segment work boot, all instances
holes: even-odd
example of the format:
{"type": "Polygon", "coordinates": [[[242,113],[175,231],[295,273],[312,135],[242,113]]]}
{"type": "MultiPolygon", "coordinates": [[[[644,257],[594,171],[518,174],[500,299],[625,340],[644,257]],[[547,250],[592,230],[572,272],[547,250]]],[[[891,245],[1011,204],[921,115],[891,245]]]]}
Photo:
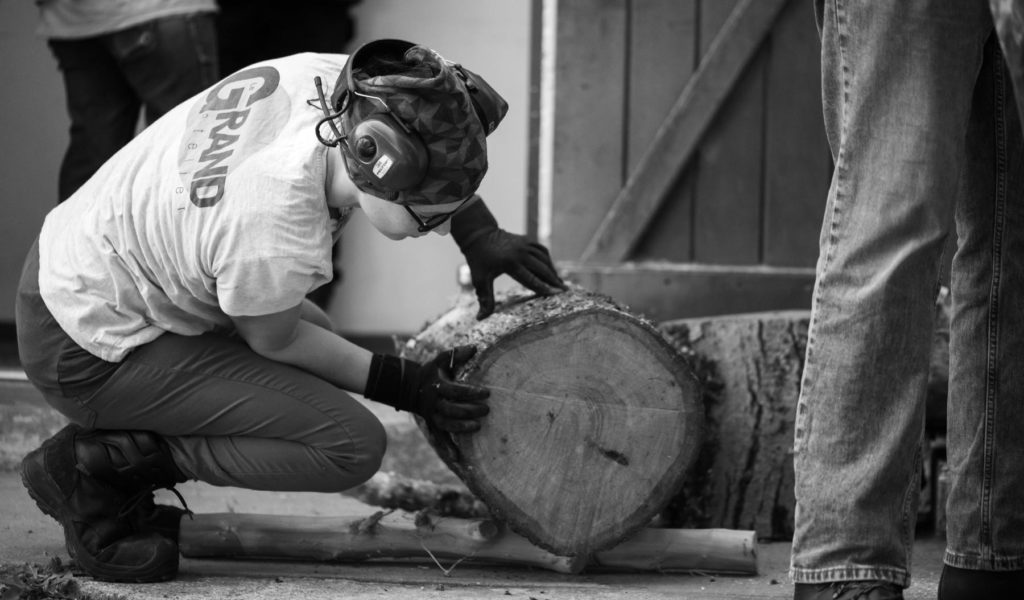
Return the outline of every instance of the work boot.
{"type": "Polygon", "coordinates": [[[75,425],[68,425],[22,461],[22,480],[29,493],[43,512],[57,520],[63,526],[68,553],[86,573],[100,580],[124,582],[142,582],[161,581],[173,578],[178,569],[178,548],[174,541],[158,533],[140,528],[138,516],[132,512],[131,505],[144,489],[136,479],[118,489],[92,473],[126,472],[124,453],[107,451],[124,445],[125,432],[110,432],[117,440],[113,443],[103,437],[106,432],[88,432],[75,425]]]}
{"type": "Polygon", "coordinates": [[[813,584],[799,583],[795,585],[794,600],[903,600],[902,588],[890,582],[867,580],[813,584]]]}
{"type": "Polygon", "coordinates": [[[80,469],[129,497],[119,516],[129,519],[139,531],[158,533],[177,543],[179,537],[180,519],[183,514],[191,514],[190,510],[155,504],[153,492],[158,489],[171,489],[184,506],[184,500],[173,487],[177,484],[186,481],[186,477],[178,470],[164,440],[152,432],[144,431],[126,431],[98,430],[77,435],[75,445],[80,469]]]}
{"type": "Polygon", "coordinates": [[[154,532],[178,544],[180,535],[180,522],[182,517],[187,515],[191,518],[193,513],[189,510],[158,504],[153,501],[152,493],[150,493],[149,498],[140,503],[132,513],[133,523],[138,530],[144,532],[154,532]]]}
{"type": "Polygon", "coordinates": [[[972,600],[982,598],[986,600],[1019,600],[1024,592],[1024,570],[1008,571],[987,571],[963,569],[944,565],[940,579],[938,593],[938,600],[972,600]]]}

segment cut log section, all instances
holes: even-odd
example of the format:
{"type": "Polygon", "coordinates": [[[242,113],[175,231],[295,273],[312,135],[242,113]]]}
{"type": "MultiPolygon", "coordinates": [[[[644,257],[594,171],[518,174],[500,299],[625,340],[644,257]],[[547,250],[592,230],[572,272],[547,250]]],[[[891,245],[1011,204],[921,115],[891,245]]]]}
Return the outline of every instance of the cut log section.
{"type": "MultiPolygon", "coordinates": [[[[671,527],[753,529],[761,539],[792,539],[795,512],[793,448],[796,415],[810,320],[810,311],[794,310],[715,316],[662,322],[659,328],[695,368],[706,395],[706,432],[704,443],[680,493],[667,507],[662,520],[671,527]]],[[[945,432],[945,408],[949,355],[949,291],[939,294],[928,389],[927,427],[932,431],[945,432]]]]}
{"type": "Polygon", "coordinates": [[[658,326],[684,354],[690,355],[706,394],[707,434],[697,460],[677,498],[672,501],[663,515],[666,523],[674,527],[754,529],[760,538],[791,539],[793,532],[794,495],[793,446],[795,416],[806,345],[809,315],[807,311],[778,311],[669,321],[658,326]]]}
{"type": "Polygon", "coordinates": [[[519,288],[502,298],[493,316],[476,322],[477,303],[472,293],[461,296],[451,309],[407,342],[402,354],[422,362],[451,347],[468,344],[478,347],[477,355],[457,375],[458,379],[488,387],[490,412],[476,434],[451,436],[420,422],[426,436],[439,455],[495,516],[532,542],[560,556],[585,556],[610,547],[646,525],[677,491],[701,443],[703,411],[698,383],[687,362],[650,323],[607,298],[578,289],[549,297],[537,297],[519,288]]]}

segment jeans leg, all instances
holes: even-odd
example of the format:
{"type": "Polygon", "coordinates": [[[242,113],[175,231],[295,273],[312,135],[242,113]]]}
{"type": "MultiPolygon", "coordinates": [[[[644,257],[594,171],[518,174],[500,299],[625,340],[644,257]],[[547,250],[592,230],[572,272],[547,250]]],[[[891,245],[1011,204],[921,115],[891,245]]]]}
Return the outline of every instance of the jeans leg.
{"type": "Polygon", "coordinates": [[[102,387],[83,402],[96,417],[94,427],[101,429],[146,429],[162,435],[169,444],[176,464],[187,476],[216,485],[226,485],[265,490],[337,492],[358,485],[377,472],[387,443],[383,427],[370,411],[340,389],[304,371],[259,357],[240,340],[219,335],[183,336],[167,333],[130,353],[102,387]]]}
{"type": "Polygon", "coordinates": [[[1024,354],[1024,186],[1024,141],[1009,76],[994,35],[987,48],[986,61],[975,93],[968,147],[973,151],[963,186],[967,191],[957,209],[958,249],[954,257],[951,280],[953,301],[947,454],[952,483],[947,504],[947,548],[945,562],[951,566],[978,570],[1024,570],[1024,376],[1020,363],[1024,354]]]}
{"type": "Polygon", "coordinates": [[[145,106],[147,124],[152,122],[179,104],[213,84],[217,79],[217,48],[213,13],[196,13],[158,19],[108,36],[107,41],[111,54],[115,57],[124,76],[145,106]]]}
{"type": "Polygon", "coordinates": [[[123,77],[115,60],[108,54],[102,37],[77,40],[51,40],[49,44],[63,77],[70,125],[70,140],[60,168],[59,183],[59,201],[65,200],[93,175],[106,161],[133,137],[139,114],[140,104],[133,91],[123,77]]]}
{"type": "Polygon", "coordinates": [[[1024,122],[1024,0],[989,0],[996,28],[1007,65],[1008,73],[1015,89],[1016,103],[1020,119],[1024,122]]]}
{"type": "Polygon", "coordinates": [[[791,576],[798,583],[875,579],[909,586],[925,397],[940,257],[953,220],[973,88],[992,21],[985,4],[970,0],[887,0],[868,3],[839,0],[822,0],[817,8],[822,36],[822,78],[825,124],[836,165],[826,204],[795,437],[796,517],[791,576]]]}

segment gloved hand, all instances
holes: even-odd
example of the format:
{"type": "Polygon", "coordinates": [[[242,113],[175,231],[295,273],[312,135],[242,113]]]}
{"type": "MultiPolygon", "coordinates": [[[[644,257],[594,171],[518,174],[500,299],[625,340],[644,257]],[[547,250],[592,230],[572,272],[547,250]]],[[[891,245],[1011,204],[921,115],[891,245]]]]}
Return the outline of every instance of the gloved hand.
{"type": "Polygon", "coordinates": [[[481,426],[480,420],[489,413],[489,407],[483,402],[489,395],[487,388],[453,381],[454,373],[475,354],[476,348],[472,346],[461,346],[454,349],[439,353],[433,360],[422,364],[395,356],[374,353],[364,393],[365,397],[421,416],[443,431],[454,433],[469,433],[479,430],[481,426]]]}
{"type": "Polygon", "coordinates": [[[531,241],[524,236],[510,233],[498,227],[496,220],[481,199],[478,197],[452,218],[451,233],[467,261],[479,304],[477,319],[481,320],[493,313],[495,306],[493,283],[498,276],[506,273],[519,283],[538,294],[551,295],[565,290],[566,286],[557,273],[547,249],[543,245],[531,241]]]}

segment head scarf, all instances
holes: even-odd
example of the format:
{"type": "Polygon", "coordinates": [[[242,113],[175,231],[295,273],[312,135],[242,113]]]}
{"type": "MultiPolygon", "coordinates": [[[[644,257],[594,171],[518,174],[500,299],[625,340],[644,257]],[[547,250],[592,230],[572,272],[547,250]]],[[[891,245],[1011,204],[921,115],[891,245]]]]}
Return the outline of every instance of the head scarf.
{"type": "Polygon", "coordinates": [[[424,179],[414,188],[389,196],[359,180],[358,171],[350,166],[349,171],[356,185],[368,193],[403,204],[430,205],[462,201],[475,193],[487,170],[486,136],[507,111],[507,104],[498,95],[497,119],[485,126],[475,110],[459,66],[446,60],[434,51],[423,46],[397,42],[390,45],[382,44],[383,54],[389,49],[397,50],[390,58],[393,64],[369,74],[359,64],[353,65],[352,78],[356,93],[343,94],[347,85],[344,71],[336,86],[331,100],[336,109],[347,108],[340,117],[343,132],[351,131],[355,124],[375,113],[383,112],[382,101],[394,116],[420,137],[426,148],[429,163],[424,179]]]}

